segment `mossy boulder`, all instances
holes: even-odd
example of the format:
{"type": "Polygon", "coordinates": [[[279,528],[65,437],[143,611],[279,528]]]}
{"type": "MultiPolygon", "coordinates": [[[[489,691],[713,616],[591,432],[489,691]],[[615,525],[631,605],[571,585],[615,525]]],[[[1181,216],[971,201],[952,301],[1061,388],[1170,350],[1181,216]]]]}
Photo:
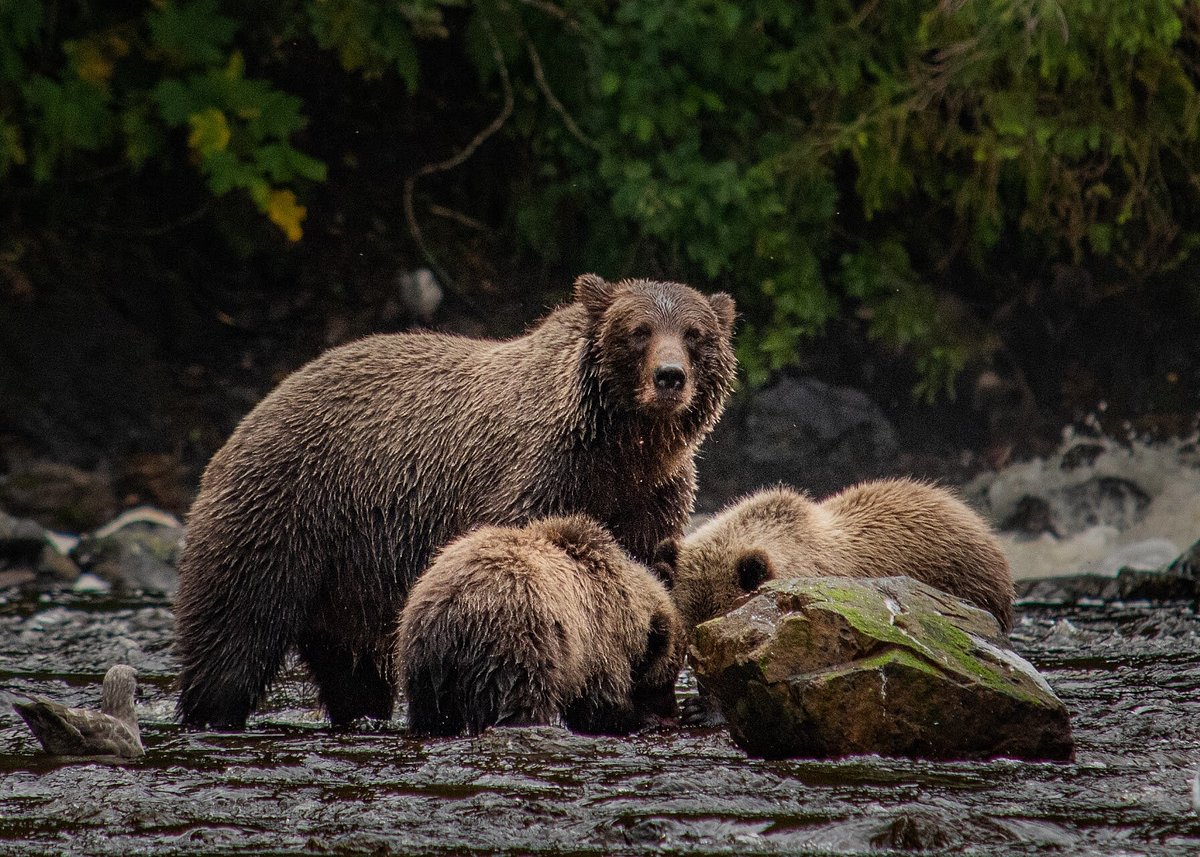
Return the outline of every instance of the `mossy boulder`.
{"type": "Polygon", "coordinates": [[[994,617],[936,589],[906,577],[874,579],[806,578],[771,581],[734,611],[698,626],[690,653],[702,690],[717,698],[735,741],[751,755],[773,758],[799,756],[820,758],[867,754],[943,759],[979,759],[1003,756],[1024,759],[1068,760],[1074,755],[1068,711],[1035,669],[1010,649],[994,617]]]}

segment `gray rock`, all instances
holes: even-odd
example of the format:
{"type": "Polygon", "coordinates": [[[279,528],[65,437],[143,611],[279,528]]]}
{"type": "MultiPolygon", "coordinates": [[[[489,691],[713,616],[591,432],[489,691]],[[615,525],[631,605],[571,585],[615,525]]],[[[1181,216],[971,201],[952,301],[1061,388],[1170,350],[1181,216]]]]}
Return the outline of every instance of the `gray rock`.
{"type": "Polygon", "coordinates": [[[74,581],[80,571],[72,560],[59,549],[57,537],[33,521],[15,518],[0,511],[0,588],[35,583],[43,585],[74,581]]]}
{"type": "Polygon", "coordinates": [[[696,628],[691,655],[701,689],[716,696],[736,742],[750,754],[770,758],[795,756],[826,757],[865,754],[943,759],[977,759],[1004,756],[1026,759],[1070,759],[1074,753],[1068,711],[1037,671],[1009,648],[993,616],[909,578],[809,578],[771,581],[736,609],[696,628]]]}
{"type": "Polygon", "coordinates": [[[44,526],[76,532],[94,527],[116,514],[117,502],[109,479],[102,474],[84,471],[69,465],[46,461],[34,461],[20,465],[0,480],[0,506],[15,514],[34,519],[44,526]]]}
{"type": "Polygon", "coordinates": [[[1193,579],[1200,580],[1200,540],[1197,540],[1185,551],[1177,557],[1163,569],[1164,573],[1173,574],[1193,579]]]}
{"type": "Polygon", "coordinates": [[[795,485],[821,496],[852,482],[890,472],[898,449],[896,431],[878,406],[862,392],[851,388],[835,387],[816,380],[785,377],[731,405],[705,445],[699,462],[701,493],[697,506],[711,511],[730,497],[781,482],[795,485]]]}
{"type": "Polygon", "coordinates": [[[427,268],[421,268],[416,270],[397,274],[396,281],[405,307],[411,315],[423,323],[429,323],[440,306],[444,296],[443,290],[432,271],[427,268]]]}
{"type": "Polygon", "coordinates": [[[1103,602],[1128,601],[1188,601],[1200,604],[1200,540],[1187,550],[1159,568],[1150,570],[1127,566],[1121,567],[1116,575],[1087,573],[1047,578],[1021,580],[1016,582],[1016,602],[1022,604],[1058,606],[1103,602]]]}
{"type": "Polygon", "coordinates": [[[78,578],[73,585],[72,590],[77,593],[86,594],[100,594],[109,592],[112,588],[112,584],[96,575],[89,572],[83,572],[78,578]]]}
{"type": "Polygon", "coordinates": [[[140,590],[174,594],[178,584],[176,567],[184,530],[176,518],[158,510],[145,507],[127,512],[109,524],[82,538],[72,554],[81,567],[122,590],[140,590]]]}

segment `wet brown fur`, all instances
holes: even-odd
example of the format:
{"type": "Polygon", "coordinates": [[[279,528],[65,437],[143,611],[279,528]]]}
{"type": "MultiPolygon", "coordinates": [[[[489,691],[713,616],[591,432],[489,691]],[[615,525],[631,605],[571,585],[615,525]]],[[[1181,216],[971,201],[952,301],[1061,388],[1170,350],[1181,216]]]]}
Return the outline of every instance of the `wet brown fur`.
{"type": "Polygon", "coordinates": [[[881,577],[906,575],[940,589],[992,613],[1007,633],[1012,627],[1013,583],[1008,563],[994,534],[979,516],[945,489],[906,478],[859,483],[819,502],[786,487],[760,491],[732,505],[681,541],[667,540],[656,551],[660,573],[673,580],[672,594],[690,632],[698,623],[725,613],[736,601],[767,578],[815,576],[881,577]]]}
{"type": "Polygon", "coordinates": [[[640,726],[645,715],[676,716],[674,685],[685,656],[686,638],[680,617],[665,588],[648,569],[628,557],[605,530],[589,518],[576,516],[541,519],[521,528],[482,527],[448,545],[413,585],[399,622],[394,661],[408,702],[410,729],[419,734],[449,735],[479,732],[491,726],[564,724],[577,732],[624,733],[640,726]]]}
{"type": "Polygon", "coordinates": [[[329,351],[289,376],[249,414],[210,462],[189,517],[176,606],[181,718],[188,724],[241,728],[293,646],[309,667],[331,721],[340,725],[361,716],[390,717],[394,695],[389,637],[409,585],[439,547],[479,524],[517,525],[544,515],[582,513],[600,520],[635,558],[647,561],[659,539],[681,533],[696,492],[693,456],[721,413],[736,371],[730,341],[735,307],[727,295],[704,296],[684,285],[637,280],[613,284],[588,274],[575,281],[575,301],[555,310],[522,337],[500,342],[425,332],[375,336],[329,351]],[[688,378],[683,390],[655,393],[652,358],[663,350],[681,359],[688,378]]]}

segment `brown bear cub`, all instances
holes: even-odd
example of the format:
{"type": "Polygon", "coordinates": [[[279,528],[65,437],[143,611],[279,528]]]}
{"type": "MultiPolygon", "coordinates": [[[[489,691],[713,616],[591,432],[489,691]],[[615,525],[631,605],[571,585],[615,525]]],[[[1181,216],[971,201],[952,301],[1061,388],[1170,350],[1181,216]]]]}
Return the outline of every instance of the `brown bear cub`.
{"type": "Polygon", "coordinates": [[[544,518],[521,528],[482,527],[448,545],[413,585],[399,622],[394,661],[408,702],[410,729],[419,734],[448,735],[479,732],[493,725],[562,725],[579,732],[621,734],[641,726],[647,715],[677,716],[674,687],[686,653],[686,636],[678,613],[663,585],[647,568],[631,560],[603,528],[587,517],[544,518]]]}
{"type": "Polygon", "coordinates": [[[521,338],[497,342],[428,332],[374,336],[327,352],[288,377],[247,416],[210,462],[189,516],[176,605],[180,695],[177,712],[187,725],[241,728],[293,647],[308,666],[332,723],[345,724],[361,716],[390,718],[394,701],[391,634],[410,584],[445,543],[481,524],[515,526],[546,515],[585,514],[601,522],[634,558],[647,562],[659,540],[682,533],[695,493],[694,454],[719,417],[734,380],[733,300],[723,293],[707,297],[682,284],[638,280],[611,283],[589,274],[576,280],[574,302],[556,309],[521,338]]]}
{"type": "Polygon", "coordinates": [[[1005,632],[1011,631],[1014,588],[1009,565],[996,537],[980,516],[944,489],[905,478],[863,482],[818,502],[785,487],[761,491],[737,502],[681,541],[667,539],[656,549],[656,570],[673,584],[672,594],[690,633],[699,623],[726,613],[736,600],[769,579],[814,576],[882,577],[907,576],[936,587],[993,614],[1005,632]]]}

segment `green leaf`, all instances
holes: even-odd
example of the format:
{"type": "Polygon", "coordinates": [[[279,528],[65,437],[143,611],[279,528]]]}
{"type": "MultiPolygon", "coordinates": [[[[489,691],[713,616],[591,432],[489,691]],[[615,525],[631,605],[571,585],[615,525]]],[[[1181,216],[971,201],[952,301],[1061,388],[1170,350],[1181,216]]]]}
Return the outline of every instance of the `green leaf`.
{"type": "Polygon", "coordinates": [[[150,11],[146,16],[147,25],[153,44],[167,56],[172,63],[179,67],[211,65],[222,61],[238,27],[237,21],[218,13],[218,0],[164,0],[160,9],[150,11]]]}

